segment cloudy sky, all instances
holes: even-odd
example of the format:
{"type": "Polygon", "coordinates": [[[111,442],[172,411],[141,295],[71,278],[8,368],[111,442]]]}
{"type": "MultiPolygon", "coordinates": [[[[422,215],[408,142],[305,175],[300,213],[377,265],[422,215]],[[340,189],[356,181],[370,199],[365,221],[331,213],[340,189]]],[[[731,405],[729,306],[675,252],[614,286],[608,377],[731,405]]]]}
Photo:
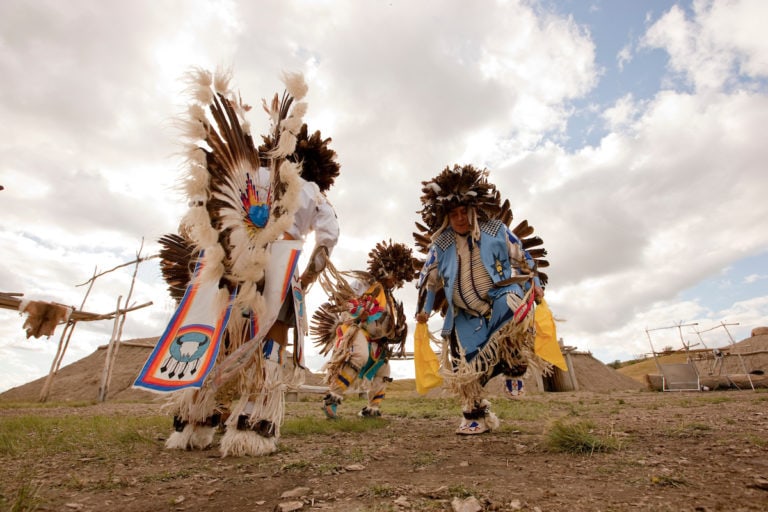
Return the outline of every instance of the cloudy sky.
{"type": "MultiPolygon", "coordinates": [[[[760,0],[629,1],[601,0],[418,1],[222,1],[201,0],[75,1],[5,0],[0,5],[0,252],[0,291],[81,307],[91,275],[133,260],[143,241],[143,256],[156,253],[158,236],[175,230],[186,205],[176,188],[183,169],[174,119],[184,108],[182,75],[191,67],[230,67],[243,98],[252,105],[282,89],[282,71],[303,71],[308,83],[308,126],[332,137],[343,171],[329,195],[339,215],[342,236],[332,258],[338,268],[364,268],[367,253],[378,240],[411,242],[421,183],[456,162],[489,168],[491,179],[511,202],[517,220],[528,219],[545,242],[551,264],[547,296],[564,342],[609,363],[688,341],[717,347],[747,337],[752,327],[768,324],[768,171],[768,147],[763,133],[768,122],[768,43],[760,20],[768,19],[768,4],[760,0]]],[[[0,391],[43,376],[50,368],[62,328],[51,338],[26,339],[19,313],[0,309],[0,391]]],[[[129,315],[121,339],[159,336],[173,310],[155,260],[141,264],[130,304],[154,303],[129,315]]],[[[132,267],[98,278],[83,309],[105,314],[128,296],[132,267]]],[[[63,364],[80,359],[111,339],[112,321],[78,323],[63,364]]],[[[266,131],[267,117],[255,108],[250,119],[256,133],[266,131]]],[[[414,312],[415,290],[410,285],[399,292],[408,310],[414,312]]],[[[411,362],[397,362],[394,376],[412,376],[411,362]]],[[[316,289],[309,296],[310,306],[323,300],[316,289]]],[[[317,370],[323,362],[313,354],[309,365],[317,370]]]]}

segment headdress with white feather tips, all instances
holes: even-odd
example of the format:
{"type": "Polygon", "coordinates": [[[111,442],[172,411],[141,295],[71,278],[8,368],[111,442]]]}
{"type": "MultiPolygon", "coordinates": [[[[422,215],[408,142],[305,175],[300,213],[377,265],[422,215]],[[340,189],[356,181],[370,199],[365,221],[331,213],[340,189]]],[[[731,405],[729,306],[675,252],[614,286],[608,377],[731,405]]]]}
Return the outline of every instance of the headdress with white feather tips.
{"type": "Polygon", "coordinates": [[[431,180],[423,182],[421,201],[423,206],[420,212],[423,221],[432,233],[436,232],[445,224],[448,212],[452,209],[459,206],[466,206],[473,209],[479,221],[495,218],[501,207],[500,198],[495,185],[487,181],[488,171],[478,169],[471,165],[461,166],[457,164],[452,167],[447,167],[438,175],[431,180]]]}

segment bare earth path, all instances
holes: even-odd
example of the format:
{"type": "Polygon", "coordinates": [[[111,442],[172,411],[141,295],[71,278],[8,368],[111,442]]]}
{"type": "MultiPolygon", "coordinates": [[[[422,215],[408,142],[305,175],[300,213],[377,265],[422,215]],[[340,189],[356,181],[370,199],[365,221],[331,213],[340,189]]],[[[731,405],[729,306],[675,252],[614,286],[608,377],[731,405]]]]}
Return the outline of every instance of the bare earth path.
{"type": "MultiPolygon", "coordinates": [[[[494,407],[502,418],[502,429],[489,435],[461,437],[453,433],[458,421],[458,408],[452,400],[439,399],[450,411],[435,416],[418,397],[410,414],[400,404],[394,414],[386,415],[378,427],[362,432],[335,432],[328,434],[285,433],[279,453],[264,457],[219,458],[217,450],[183,452],[163,450],[163,440],[170,430],[170,420],[160,419],[150,440],[123,451],[107,446],[95,451],[54,453],[41,458],[3,452],[0,480],[6,502],[23,481],[40,482],[40,510],[192,511],[197,510],[300,510],[368,511],[449,510],[463,502],[467,510],[612,511],[761,511],[768,510],[768,392],[728,391],[693,393],[632,392],[537,394],[513,402],[497,397],[494,407]],[[592,422],[596,433],[620,441],[620,449],[607,453],[580,454],[552,452],[546,448],[546,434],[556,419],[592,422]]],[[[0,417],[89,415],[119,422],[131,417],[159,415],[157,404],[111,403],[82,407],[0,409],[0,417]]],[[[287,418],[315,417],[319,423],[325,421],[315,400],[288,403],[287,418]]],[[[342,407],[344,416],[352,418],[362,402],[349,399],[342,407]]]]}

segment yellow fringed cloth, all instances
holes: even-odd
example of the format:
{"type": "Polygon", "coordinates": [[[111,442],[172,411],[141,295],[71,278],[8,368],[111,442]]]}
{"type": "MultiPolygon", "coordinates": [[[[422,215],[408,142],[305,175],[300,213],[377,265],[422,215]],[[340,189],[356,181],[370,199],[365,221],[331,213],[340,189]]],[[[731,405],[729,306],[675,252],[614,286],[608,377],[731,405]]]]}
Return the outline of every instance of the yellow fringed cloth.
{"type": "Polygon", "coordinates": [[[535,327],[536,333],[534,343],[534,352],[542,359],[564,371],[568,371],[568,367],[560,349],[559,343],[557,337],[555,322],[551,310],[546,302],[543,298],[535,310],[535,327]]]}
{"type": "Polygon", "coordinates": [[[414,334],[414,357],[416,390],[421,395],[425,394],[430,390],[443,384],[443,379],[439,373],[439,369],[440,363],[430,344],[430,337],[426,323],[417,323],[414,334]]]}

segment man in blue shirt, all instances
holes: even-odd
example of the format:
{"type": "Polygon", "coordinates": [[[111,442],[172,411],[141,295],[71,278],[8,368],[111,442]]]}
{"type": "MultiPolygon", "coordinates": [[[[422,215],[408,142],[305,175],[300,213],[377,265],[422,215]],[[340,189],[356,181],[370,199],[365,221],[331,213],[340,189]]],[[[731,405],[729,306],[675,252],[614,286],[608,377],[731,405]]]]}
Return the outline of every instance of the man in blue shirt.
{"type": "Polygon", "coordinates": [[[461,396],[463,415],[457,434],[478,434],[498,428],[499,420],[490,410],[484,387],[492,377],[502,373],[511,381],[524,375],[530,363],[541,368],[544,364],[534,353],[533,311],[535,299],[543,297],[543,290],[536,268],[536,262],[524,248],[520,240],[498,217],[502,210],[496,187],[487,181],[487,171],[477,169],[470,165],[446,169],[431,181],[424,182],[421,215],[432,233],[426,260],[419,279],[420,300],[417,321],[425,322],[436,309],[444,315],[442,335],[450,350],[452,375],[446,377],[446,384],[461,396]]]}

